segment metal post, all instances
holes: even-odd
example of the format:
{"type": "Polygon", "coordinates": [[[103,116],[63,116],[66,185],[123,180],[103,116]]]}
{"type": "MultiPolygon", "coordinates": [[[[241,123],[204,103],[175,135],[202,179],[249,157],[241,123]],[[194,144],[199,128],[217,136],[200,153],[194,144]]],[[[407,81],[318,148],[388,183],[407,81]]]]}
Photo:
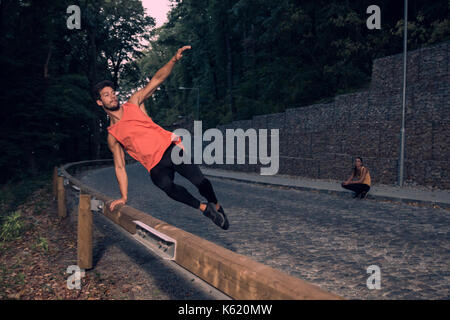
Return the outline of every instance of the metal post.
{"type": "Polygon", "coordinates": [[[404,41],[403,64],[403,87],[402,110],[402,120],[401,135],[400,158],[399,163],[400,161],[399,172],[399,186],[403,187],[404,177],[404,160],[405,138],[405,121],[406,99],[406,82],[407,60],[407,12],[408,0],[404,0],[404,41]]]}

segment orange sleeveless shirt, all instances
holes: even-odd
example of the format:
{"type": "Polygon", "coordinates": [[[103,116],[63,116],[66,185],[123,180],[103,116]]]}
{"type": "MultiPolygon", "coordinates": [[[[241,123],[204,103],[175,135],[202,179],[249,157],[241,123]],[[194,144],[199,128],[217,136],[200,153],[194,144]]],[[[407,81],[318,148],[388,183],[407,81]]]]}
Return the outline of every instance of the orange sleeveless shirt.
{"type": "MultiPolygon", "coordinates": [[[[371,186],[371,179],[369,170],[366,168],[367,170],[365,177],[362,183],[363,184],[367,184],[365,185],[371,186]]],[[[361,173],[362,171],[365,167],[363,165],[361,168],[361,173]]],[[[358,178],[360,178],[360,175],[358,175],[358,178]]]]}
{"type": "Polygon", "coordinates": [[[141,109],[136,105],[128,102],[123,105],[123,114],[120,120],[107,128],[109,133],[118,140],[122,144],[129,155],[138,161],[149,171],[160,161],[164,153],[169,146],[173,142],[184,149],[181,143],[181,138],[173,133],[166,130],[154,123],[150,117],[143,113],[141,109]]]}

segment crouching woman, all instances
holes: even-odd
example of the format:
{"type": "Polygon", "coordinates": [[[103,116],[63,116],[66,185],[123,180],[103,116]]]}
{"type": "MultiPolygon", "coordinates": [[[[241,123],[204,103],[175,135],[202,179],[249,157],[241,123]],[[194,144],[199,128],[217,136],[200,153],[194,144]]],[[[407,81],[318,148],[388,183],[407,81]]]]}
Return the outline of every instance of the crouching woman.
{"type": "Polygon", "coordinates": [[[350,190],[354,192],[353,198],[357,198],[359,195],[361,198],[365,198],[367,194],[370,189],[371,183],[371,179],[369,171],[364,165],[363,167],[363,161],[361,157],[357,157],[355,160],[355,165],[353,169],[350,177],[344,182],[342,182],[341,186],[346,189],[350,190]]]}

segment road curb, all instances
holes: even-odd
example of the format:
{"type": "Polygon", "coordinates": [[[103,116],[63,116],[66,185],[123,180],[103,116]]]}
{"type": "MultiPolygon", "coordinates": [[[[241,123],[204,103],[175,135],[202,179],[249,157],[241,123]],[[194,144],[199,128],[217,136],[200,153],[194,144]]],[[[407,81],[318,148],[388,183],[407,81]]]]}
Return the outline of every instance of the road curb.
{"type": "MultiPolygon", "coordinates": [[[[326,194],[330,194],[339,196],[345,198],[350,197],[351,193],[350,191],[342,190],[343,191],[336,190],[332,190],[319,188],[306,186],[298,186],[286,184],[274,183],[253,180],[249,179],[233,177],[226,176],[222,176],[218,174],[204,173],[205,176],[228,180],[232,180],[236,181],[268,186],[273,186],[304,191],[314,191],[326,194]]],[[[377,195],[369,192],[366,198],[372,200],[391,201],[408,204],[418,204],[428,206],[437,206],[449,210],[450,208],[450,203],[443,202],[439,201],[430,201],[411,198],[398,197],[394,196],[377,195]]]]}

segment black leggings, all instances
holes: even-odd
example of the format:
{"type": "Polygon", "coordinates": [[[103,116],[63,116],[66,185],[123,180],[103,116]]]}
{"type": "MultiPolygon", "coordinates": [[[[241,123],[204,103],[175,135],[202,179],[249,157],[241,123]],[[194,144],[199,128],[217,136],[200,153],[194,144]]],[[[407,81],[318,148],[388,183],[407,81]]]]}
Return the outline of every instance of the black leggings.
{"type": "Polygon", "coordinates": [[[342,187],[349,190],[353,191],[358,195],[363,192],[367,192],[366,193],[370,190],[370,186],[365,184],[357,183],[353,183],[351,184],[346,184],[348,185],[341,184],[342,187]]]}
{"type": "MultiPolygon", "coordinates": [[[[201,195],[205,197],[207,201],[215,204],[218,202],[212,186],[209,180],[205,178],[198,166],[191,161],[191,164],[186,164],[182,163],[177,165],[172,162],[171,155],[172,150],[176,145],[172,143],[167,149],[159,163],[150,170],[151,179],[156,186],[161,189],[171,198],[175,200],[186,204],[194,208],[198,209],[200,205],[200,201],[194,197],[182,186],[178,185],[173,182],[175,172],[177,172],[188,180],[197,187],[201,195]]],[[[183,150],[181,150],[179,155],[183,156],[183,150]]]]}

